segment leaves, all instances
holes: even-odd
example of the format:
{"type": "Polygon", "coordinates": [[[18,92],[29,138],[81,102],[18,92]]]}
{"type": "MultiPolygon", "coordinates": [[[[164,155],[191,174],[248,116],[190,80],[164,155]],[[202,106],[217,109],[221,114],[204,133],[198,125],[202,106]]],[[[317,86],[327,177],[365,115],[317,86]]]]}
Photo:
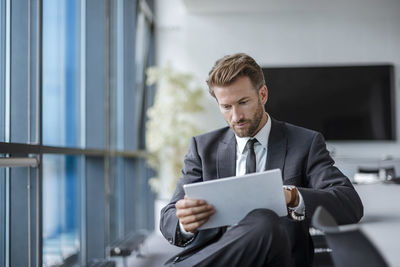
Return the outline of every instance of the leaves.
{"type": "Polygon", "coordinates": [[[152,178],[151,183],[153,190],[159,193],[163,190],[168,190],[170,194],[174,190],[177,179],[180,177],[180,171],[185,154],[191,137],[200,133],[198,126],[192,116],[199,113],[205,109],[201,103],[203,95],[203,89],[195,83],[193,75],[186,73],[180,73],[173,70],[170,64],[162,68],[152,67],[147,69],[147,85],[156,85],[157,87],[154,104],[147,112],[148,120],[146,126],[146,143],[149,154],[148,163],[160,174],[160,168],[161,164],[169,164],[172,174],[166,175],[162,174],[162,178],[158,177],[158,179],[168,179],[171,181],[160,181],[156,182],[156,178],[152,178]],[[164,184],[168,184],[167,188],[161,188],[164,184]]]}

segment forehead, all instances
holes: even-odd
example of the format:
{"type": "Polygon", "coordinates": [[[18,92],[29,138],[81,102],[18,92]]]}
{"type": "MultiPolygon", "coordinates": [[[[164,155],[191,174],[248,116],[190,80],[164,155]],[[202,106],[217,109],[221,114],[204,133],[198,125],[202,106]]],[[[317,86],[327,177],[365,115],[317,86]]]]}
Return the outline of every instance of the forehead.
{"type": "Polygon", "coordinates": [[[258,95],[252,84],[250,80],[247,76],[239,78],[231,84],[226,86],[217,86],[213,87],[215,96],[219,104],[232,104],[236,102],[245,98],[250,98],[255,97],[258,95]]]}

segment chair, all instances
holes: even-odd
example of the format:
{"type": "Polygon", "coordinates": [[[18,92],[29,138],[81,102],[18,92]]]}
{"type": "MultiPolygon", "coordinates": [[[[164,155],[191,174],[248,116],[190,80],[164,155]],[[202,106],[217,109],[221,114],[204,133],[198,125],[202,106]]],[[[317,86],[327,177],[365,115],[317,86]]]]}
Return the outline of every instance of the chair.
{"type": "Polygon", "coordinates": [[[335,266],[338,267],[358,266],[367,267],[387,267],[388,265],[380,253],[372,243],[359,228],[356,224],[342,226],[338,226],[335,220],[327,210],[320,205],[316,210],[312,218],[312,226],[321,231],[325,234],[328,245],[332,250],[332,258],[335,266]]]}

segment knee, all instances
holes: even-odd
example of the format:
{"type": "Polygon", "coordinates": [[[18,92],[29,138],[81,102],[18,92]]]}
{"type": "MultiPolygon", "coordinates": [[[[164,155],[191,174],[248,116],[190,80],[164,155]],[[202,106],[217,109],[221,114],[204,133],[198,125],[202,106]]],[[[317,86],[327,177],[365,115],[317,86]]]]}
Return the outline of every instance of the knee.
{"type": "Polygon", "coordinates": [[[279,220],[279,218],[277,214],[273,211],[268,209],[255,209],[248,213],[245,218],[246,219],[256,224],[271,224],[273,225],[278,224],[279,220]]]}
{"type": "Polygon", "coordinates": [[[247,215],[243,220],[243,222],[251,227],[251,232],[255,235],[264,236],[279,235],[283,229],[280,227],[279,219],[278,215],[274,212],[270,210],[266,209],[256,209],[247,214],[247,215]]]}

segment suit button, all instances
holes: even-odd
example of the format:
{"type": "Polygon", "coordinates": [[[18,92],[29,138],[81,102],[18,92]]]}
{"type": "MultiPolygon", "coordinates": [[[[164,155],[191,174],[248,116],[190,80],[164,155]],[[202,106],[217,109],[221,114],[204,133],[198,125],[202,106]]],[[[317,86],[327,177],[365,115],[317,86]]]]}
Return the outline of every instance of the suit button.
{"type": "Polygon", "coordinates": [[[172,238],[168,238],[168,241],[171,245],[173,243],[172,238]]]}

